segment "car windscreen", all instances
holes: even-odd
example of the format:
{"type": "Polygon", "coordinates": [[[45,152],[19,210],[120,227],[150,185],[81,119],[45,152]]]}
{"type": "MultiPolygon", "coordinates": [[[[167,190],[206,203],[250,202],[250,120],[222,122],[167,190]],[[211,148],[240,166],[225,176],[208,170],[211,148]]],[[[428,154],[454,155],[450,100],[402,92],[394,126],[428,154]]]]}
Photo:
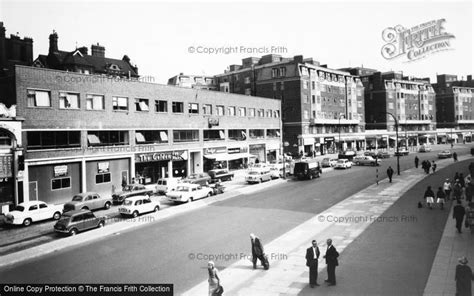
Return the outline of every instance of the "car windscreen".
{"type": "Polygon", "coordinates": [[[79,195],[77,195],[73,197],[72,201],[79,201],[79,202],[83,200],[83,197],[79,195]]]}
{"type": "Polygon", "coordinates": [[[302,170],[307,169],[308,165],[307,163],[296,163],[294,168],[296,169],[294,170],[302,170]]]}
{"type": "Polygon", "coordinates": [[[257,175],[261,174],[257,171],[251,171],[247,173],[250,175],[257,175]]]}

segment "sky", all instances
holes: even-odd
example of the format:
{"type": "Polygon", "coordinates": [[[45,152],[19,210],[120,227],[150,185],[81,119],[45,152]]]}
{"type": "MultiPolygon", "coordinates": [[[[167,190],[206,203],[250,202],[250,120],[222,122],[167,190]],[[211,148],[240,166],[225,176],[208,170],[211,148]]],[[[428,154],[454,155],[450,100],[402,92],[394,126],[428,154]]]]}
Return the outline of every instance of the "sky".
{"type": "Polygon", "coordinates": [[[302,55],[306,58],[310,57],[331,68],[355,67],[362,66],[383,71],[402,71],[406,75],[420,77],[430,77],[434,83],[437,74],[454,74],[461,78],[473,73],[473,6],[472,1],[337,1],[274,2],[236,1],[203,2],[123,1],[21,1],[0,0],[0,18],[7,30],[7,36],[18,33],[20,37],[31,37],[34,41],[34,57],[48,53],[49,42],[48,37],[54,30],[59,34],[59,50],[72,51],[77,47],[88,46],[99,43],[105,47],[107,57],[121,59],[125,54],[138,66],[140,76],[147,76],[155,82],[165,84],[169,78],[180,73],[203,75],[221,74],[230,64],[240,64],[243,58],[273,53],[288,57],[302,55]],[[387,28],[399,25],[405,28],[411,28],[437,19],[446,19],[443,24],[444,32],[455,36],[449,39],[448,50],[432,53],[421,59],[409,62],[406,54],[395,59],[387,59],[382,56],[382,47],[386,44],[381,33],[387,28]]]}

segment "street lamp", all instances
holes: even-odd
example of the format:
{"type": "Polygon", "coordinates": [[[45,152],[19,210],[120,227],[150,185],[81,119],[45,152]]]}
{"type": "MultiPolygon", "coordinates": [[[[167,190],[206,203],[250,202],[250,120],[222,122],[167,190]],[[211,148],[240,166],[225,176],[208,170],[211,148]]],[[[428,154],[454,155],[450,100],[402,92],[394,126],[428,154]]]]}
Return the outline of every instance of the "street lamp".
{"type": "Polygon", "coordinates": [[[396,117],[391,113],[389,112],[384,112],[386,113],[390,115],[391,115],[395,122],[396,134],[396,146],[397,164],[397,174],[400,175],[400,165],[399,160],[400,156],[399,152],[398,135],[398,121],[396,117]]]}
{"type": "Polygon", "coordinates": [[[339,121],[338,127],[339,135],[339,142],[338,140],[339,148],[339,152],[340,154],[342,150],[341,135],[341,126],[340,121],[342,117],[346,117],[345,116],[344,114],[340,114],[338,121],[339,121]]]}

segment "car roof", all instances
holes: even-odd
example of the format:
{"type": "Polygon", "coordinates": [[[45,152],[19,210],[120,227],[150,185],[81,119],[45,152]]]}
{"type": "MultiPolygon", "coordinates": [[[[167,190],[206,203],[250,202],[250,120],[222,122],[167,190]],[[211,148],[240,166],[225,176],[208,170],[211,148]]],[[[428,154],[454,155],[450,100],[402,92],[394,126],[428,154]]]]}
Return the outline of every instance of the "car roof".
{"type": "Polygon", "coordinates": [[[44,203],[46,202],[40,201],[26,201],[28,202],[23,202],[17,205],[20,206],[26,207],[30,206],[44,203]]]}
{"type": "Polygon", "coordinates": [[[85,196],[92,195],[96,194],[94,195],[100,195],[96,192],[85,192],[81,193],[78,193],[73,196],[80,196],[84,197],[85,196]]]}
{"type": "Polygon", "coordinates": [[[79,214],[91,212],[90,210],[80,209],[78,210],[76,210],[68,211],[62,214],[64,216],[71,216],[79,214]]]}

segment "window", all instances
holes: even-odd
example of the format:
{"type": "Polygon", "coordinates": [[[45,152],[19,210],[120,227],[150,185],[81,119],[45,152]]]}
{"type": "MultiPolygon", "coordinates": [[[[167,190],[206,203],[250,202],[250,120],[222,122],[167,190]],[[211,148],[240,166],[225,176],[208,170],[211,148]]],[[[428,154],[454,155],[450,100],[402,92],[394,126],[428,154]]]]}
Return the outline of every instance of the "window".
{"type": "Polygon", "coordinates": [[[172,102],[172,112],[175,113],[184,113],[184,103],[182,102],[172,102]]]}
{"type": "Polygon", "coordinates": [[[273,113],[272,110],[268,109],[270,110],[267,110],[266,115],[267,118],[272,118],[273,113]]]}
{"type": "Polygon", "coordinates": [[[75,93],[67,93],[61,92],[59,95],[59,108],[62,109],[79,109],[79,94],[75,93]]]}
{"type": "Polygon", "coordinates": [[[281,77],[285,77],[286,75],[286,68],[285,67],[281,67],[280,70],[280,74],[279,72],[280,76],[281,77]]]}
{"type": "Polygon", "coordinates": [[[218,105],[217,107],[216,105],[217,115],[220,116],[224,116],[224,106],[220,105],[218,105]]]}
{"type": "Polygon", "coordinates": [[[228,106],[228,116],[235,116],[236,114],[236,108],[234,106],[230,106],[229,108],[228,106]]]}
{"type": "Polygon", "coordinates": [[[54,149],[71,148],[75,148],[80,147],[80,131],[28,131],[27,134],[27,150],[46,149],[54,149]]]}
{"type": "Polygon", "coordinates": [[[173,138],[174,142],[195,142],[199,141],[199,130],[174,130],[173,133],[173,138]]]}
{"type": "Polygon", "coordinates": [[[316,85],[315,81],[312,81],[312,90],[315,90],[316,85]]]}
{"type": "Polygon", "coordinates": [[[274,117],[276,118],[280,118],[280,110],[275,110],[274,113],[274,117]]]}
{"type": "Polygon", "coordinates": [[[278,129],[267,129],[267,133],[266,134],[267,138],[276,138],[280,137],[280,130],[278,129]]]}
{"type": "Polygon", "coordinates": [[[314,95],[312,95],[312,103],[315,104],[316,102],[316,96],[314,95]]]}
{"type": "Polygon", "coordinates": [[[246,115],[246,108],[244,107],[239,107],[239,116],[241,117],[245,117],[246,115]]]}
{"type": "Polygon", "coordinates": [[[203,131],[204,137],[204,141],[210,141],[221,140],[225,140],[225,134],[224,130],[205,130],[203,131]]]}
{"type": "Polygon", "coordinates": [[[6,146],[11,147],[12,143],[12,141],[8,133],[0,131],[0,146],[6,146]]]}
{"type": "Polygon", "coordinates": [[[304,114],[303,112],[304,116],[304,119],[309,119],[309,114],[308,110],[304,110],[304,114]]]}
{"type": "Polygon", "coordinates": [[[309,82],[307,81],[303,81],[303,89],[308,89],[308,86],[309,82]]]}
{"type": "Polygon", "coordinates": [[[280,89],[282,92],[285,88],[284,85],[284,81],[282,81],[280,85],[280,89]]]}
{"type": "Polygon", "coordinates": [[[250,76],[249,78],[248,76],[244,78],[244,83],[246,84],[250,84],[250,76]]]}
{"type": "Polygon", "coordinates": [[[149,111],[149,100],[147,99],[136,98],[135,101],[136,111],[140,111],[147,112],[149,111]]]}
{"type": "Polygon", "coordinates": [[[136,144],[155,144],[168,143],[168,132],[165,130],[137,130],[135,133],[135,138],[136,144]]]}
{"type": "Polygon", "coordinates": [[[87,134],[88,142],[88,146],[106,146],[125,145],[129,145],[129,133],[126,131],[88,131],[87,134]]]}
{"type": "Polygon", "coordinates": [[[204,104],[203,107],[203,114],[206,115],[212,115],[212,105],[210,104],[204,104]]]}
{"type": "Polygon", "coordinates": [[[249,108],[249,117],[255,117],[256,112],[255,114],[255,108],[249,108]]]}
{"type": "Polygon", "coordinates": [[[250,128],[249,133],[250,138],[256,139],[257,138],[264,138],[264,130],[262,129],[251,129],[250,128]]]}
{"type": "Polygon", "coordinates": [[[188,106],[188,113],[191,114],[198,114],[199,112],[199,107],[198,103],[189,103],[188,106]]]}
{"type": "Polygon", "coordinates": [[[240,129],[229,129],[228,132],[228,138],[231,140],[239,140],[241,141],[246,140],[247,137],[246,130],[240,129]]]}
{"type": "Polygon", "coordinates": [[[258,117],[264,117],[265,113],[264,115],[264,109],[258,109],[258,117]]]}
{"type": "Polygon", "coordinates": [[[57,190],[61,189],[70,188],[71,186],[71,178],[69,177],[65,178],[53,179],[51,181],[51,189],[53,190],[57,190]]]}
{"type": "Polygon", "coordinates": [[[279,72],[277,68],[273,68],[275,69],[272,69],[272,78],[274,78],[278,77],[279,72]]]}
{"type": "Polygon", "coordinates": [[[27,93],[28,107],[51,107],[51,103],[50,92],[48,91],[32,90],[28,90],[27,93]]]}
{"type": "Polygon", "coordinates": [[[277,82],[273,82],[273,91],[276,91],[277,89],[277,82]]]}
{"type": "Polygon", "coordinates": [[[113,106],[113,110],[119,110],[124,111],[128,110],[128,98],[124,97],[114,97],[112,98],[113,106]]]}
{"type": "Polygon", "coordinates": [[[105,106],[104,97],[103,95],[96,95],[88,94],[86,97],[86,109],[89,110],[105,110],[105,106]]]}
{"type": "Polygon", "coordinates": [[[96,175],[96,184],[107,183],[111,182],[111,175],[110,173],[106,173],[104,174],[100,174],[96,175]]]}
{"type": "Polygon", "coordinates": [[[155,100],[155,111],[158,112],[166,113],[168,112],[167,107],[168,106],[167,101],[163,100],[155,100]]]}
{"type": "Polygon", "coordinates": [[[309,103],[309,99],[308,95],[303,95],[303,102],[305,103],[309,103]]]}

